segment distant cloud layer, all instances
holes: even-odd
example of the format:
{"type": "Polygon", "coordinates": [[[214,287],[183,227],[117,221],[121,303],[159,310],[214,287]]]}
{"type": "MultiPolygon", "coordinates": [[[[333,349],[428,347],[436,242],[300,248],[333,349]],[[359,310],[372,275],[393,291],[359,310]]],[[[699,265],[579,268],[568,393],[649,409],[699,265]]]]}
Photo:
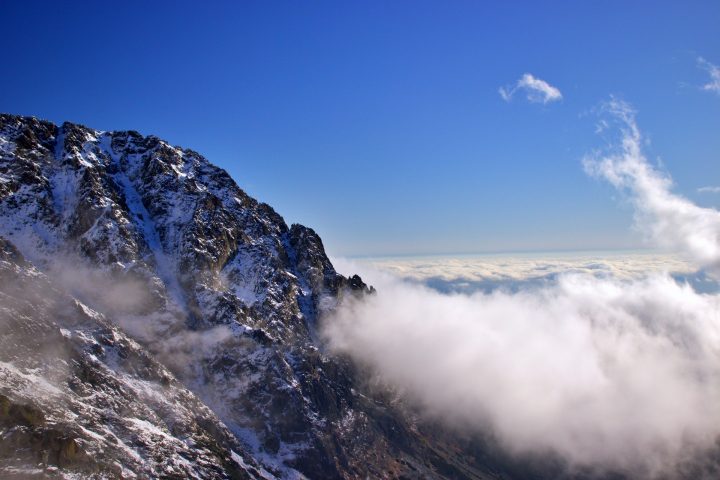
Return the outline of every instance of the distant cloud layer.
{"type": "Polygon", "coordinates": [[[428,286],[442,293],[459,293],[492,292],[497,290],[512,291],[547,286],[555,283],[560,276],[570,274],[580,274],[602,279],[635,280],[646,277],[650,273],[669,273],[678,278],[689,279],[707,290],[714,287],[709,280],[694,275],[695,269],[692,264],[675,254],[648,252],[597,252],[569,253],[558,253],[507,255],[486,255],[451,257],[385,258],[358,260],[351,262],[341,259],[333,259],[333,263],[344,271],[360,273],[372,279],[376,269],[408,281],[428,286]]]}
{"type": "Polygon", "coordinates": [[[559,89],[551,85],[545,81],[536,77],[526,72],[514,85],[499,87],[499,93],[505,101],[510,101],[515,93],[519,90],[525,91],[527,100],[536,103],[541,103],[546,104],[552,102],[562,100],[562,95],[559,89]]]}
{"type": "Polygon", "coordinates": [[[701,187],[696,190],[700,193],[720,193],[720,186],[704,186],[706,187],[701,187]]]}
{"type": "Polygon", "coordinates": [[[720,69],[717,65],[713,64],[699,56],[697,60],[700,67],[708,72],[710,76],[710,81],[702,86],[702,89],[708,91],[713,92],[720,95],[720,69]]]}
{"type": "Polygon", "coordinates": [[[662,253],[630,252],[626,253],[608,252],[559,253],[512,255],[485,255],[458,257],[381,258],[359,260],[358,262],[393,274],[397,277],[420,280],[439,278],[446,280],[463,279],[470,281],[494,281],[499,282],[507,280],[522,282],[536,278],[570,272],[587,274],[595,276],[610,276],[620,279],[635,279],[646,275],[650,272],[662,272],[689,273],[694,271],[694,267],[677,255],[662,253]]]}

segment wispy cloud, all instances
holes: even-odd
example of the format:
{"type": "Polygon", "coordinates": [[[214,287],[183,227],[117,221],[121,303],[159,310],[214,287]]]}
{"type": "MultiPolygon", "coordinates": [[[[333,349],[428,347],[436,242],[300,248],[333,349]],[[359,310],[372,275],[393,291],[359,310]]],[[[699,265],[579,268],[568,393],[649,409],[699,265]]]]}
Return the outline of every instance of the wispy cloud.
{"type": "Polygon", "coordinates": [[[720,95],[720,67],[708,61],[701,57],[698,57],[697,61],[700,68],[705,70],[709,73],[710,77],[710,81],[702,86],[702,89],[708,91],[713,92],[720,95]]]}
{"type": "Polygon", "coordinates": [[[720,276],[720,211],[699,206],[672,191],[672,179],[649,163],[642,151],[642,137],[635,120],[635,112],[626,102],[613,98],[602,109],[610,115],[609,120],[618,123],[622,136],[620,147],[599,158],[589,157],[584,160],[586,171],[591,174],[603,178],[627,194],[634,205],[638,228],[647,235],[649,240],[657,245],[682,252],[695,261],[696,265],[720,276]]]}
{"type": "Polygon", "coordinates": [[[562,95],[559,89],[551,85],[545,81],[536,77],[526,72],[514,85],[503,86],[499,88],[499,95],[506,101],[510,101],[515,93],[519,90],[525,91],[527,99],[532,102],[546,104],[552,102],[562,100],[562,95]]]}
{"type": "Polygon", "coordinates": [[[701,187],[696,190],[700,193],[720,193],[720,186],[704,186],[706,187],[701,187]]]}

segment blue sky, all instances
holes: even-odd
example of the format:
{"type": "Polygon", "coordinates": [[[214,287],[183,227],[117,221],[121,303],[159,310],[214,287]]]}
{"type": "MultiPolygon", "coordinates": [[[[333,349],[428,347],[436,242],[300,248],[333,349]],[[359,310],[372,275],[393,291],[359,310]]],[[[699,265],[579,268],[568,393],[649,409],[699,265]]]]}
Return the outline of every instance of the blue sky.
{"type": "Polygon", "coordinates": [[[0,111],[61,121],[68,120],[105,130],[134,129],[195,150],[227,170],[248,193],[270,204],[288,220],[316,228],[331,253],[338,255],[424,254],[527,250],[636,248],[640,238],[631,231],[632,211],[609,187],[583,173],[581,157],[605,142],[596,132],[593,110],[612,93],[635,105],[640,126],[648,139],[647,154],[673,175],[677,190],[703,206],[720,206],[720,193],[697,193],[699,187],[720,185],[720,94],[700,89],[711,77],[697,65],[698,56],[720,65],[720,2],[496,2],[151,2],[56,2],[4,1],[0,7],[4,43],[0,79],[0,111]],[[560,89],[563,99],[545,104],[528,102],[520,90],[507,103],[497,89],[514,83],[526,72],[560,89]]]}

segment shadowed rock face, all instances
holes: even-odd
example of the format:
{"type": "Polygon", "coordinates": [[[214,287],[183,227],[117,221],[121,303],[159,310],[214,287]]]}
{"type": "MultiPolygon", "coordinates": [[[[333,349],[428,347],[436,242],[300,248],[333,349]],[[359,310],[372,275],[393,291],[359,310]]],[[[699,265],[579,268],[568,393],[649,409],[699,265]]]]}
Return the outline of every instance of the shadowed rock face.
{"type": "Polygon", "coordinates": [[[59,126],[32,118],[0,114],[0,218],[4,268],[0,273],[3,308],[0,326],[20,350],[2,350],[0,378],[2,441],[12,443],[2,461],[7,473],[34,464],[106,475],[188,476],[189,469],[206,478],[257,476],[295,478],[429,477],[484,478],[483,469],[472,468],[452,449],[441,450],[408,415],[399,413],[389,396],[374,395],[362,386],[350,363],[324,353],[317,332],[324,311],[332,310],[345,296],[372,293],[359,277],[346,278],[334,271],[319,237],[311,228],[287,224],[272,208],[247,196],[223,170],[214,166],[198,154],[134,132],[101,132],[70,123],[59,126]],[[57,390],[56,398],[33,390],[46,384],[57,390]]]}

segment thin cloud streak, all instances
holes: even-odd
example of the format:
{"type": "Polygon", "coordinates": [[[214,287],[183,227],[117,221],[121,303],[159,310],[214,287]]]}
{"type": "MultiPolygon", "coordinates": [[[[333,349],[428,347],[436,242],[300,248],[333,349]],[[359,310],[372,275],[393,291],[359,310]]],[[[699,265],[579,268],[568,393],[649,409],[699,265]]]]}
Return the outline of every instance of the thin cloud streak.
{"type": "Polygon", "coordinates": [[[720,69],[717,65],[713,64],[701,57],[698,57],[697,61],[700,68],[704,69],[709,73],[710,77],[710,81],[701,87],[703,90],[712,92],[720,95],[720,69]]]}
{"type": "Polygon", "coordinates": [[[508,102],[512,99],[513,95],[519,90],[525,91],[527,100],[534,103],[541,103],[546,104],[552,102],[562,100],[562,95],[559,89],[551,85],[545,81],[536,77],[528,73],[524,73],[514,86],[508,86],[500,87],[498,91],[501,97],[508,102]]]}

